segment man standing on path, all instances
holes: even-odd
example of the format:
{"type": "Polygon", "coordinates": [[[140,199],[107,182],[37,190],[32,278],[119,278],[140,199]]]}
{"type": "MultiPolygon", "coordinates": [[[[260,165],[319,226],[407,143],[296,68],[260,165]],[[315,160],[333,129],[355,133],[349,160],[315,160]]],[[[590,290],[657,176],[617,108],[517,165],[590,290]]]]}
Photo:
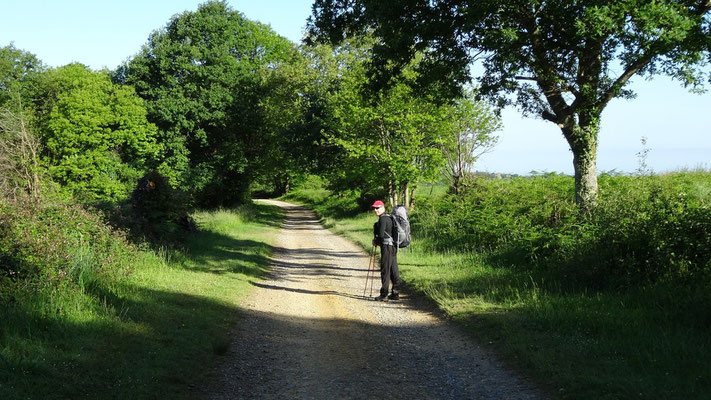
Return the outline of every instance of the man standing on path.
{"type": "Polygon", "coordinates": [[[381,284],[380,295],[375,299],[379,301],[399,300],[399,288],[400,280],[397,262],[397,247],[394,240],[393,229],[394,227],[391,215],[385,213],[385,206],[383,202],[379,200],[374,202],[371,207],[379,218],[374,225],[374,233],[373,246],[379,245],[381,248],[380,271],[381,275],[381,284]],[[391,281],[392,283],[392,290],[390,295],[388,296],[391,281]]]}

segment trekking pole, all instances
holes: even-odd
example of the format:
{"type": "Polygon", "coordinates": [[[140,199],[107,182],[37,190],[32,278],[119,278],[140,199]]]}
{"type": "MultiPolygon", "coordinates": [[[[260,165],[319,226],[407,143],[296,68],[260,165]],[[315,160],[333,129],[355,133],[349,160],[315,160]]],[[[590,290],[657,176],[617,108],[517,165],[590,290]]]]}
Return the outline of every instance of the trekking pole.
{"type": "MultiPolygon", "coordinates": [[[[366,292],[368,285],[368,281],[370,278],[371,268],[371,264],[373,260],[372,254],[374,253],[374,245],[373,247],[373,251],[372,249],[371,254],[369,257],[369,264],[367,273],[366,278],[365,286],[364,288],[363,297],[365,297],[366,292]]],[[[372,291],[371,293],[371,298],[372,296],[372,291]]]]}
{"type": "Polygon", "coordinates": [[[373,247],[372,258],[372,270],[373,272],[371,276],[371,280],[370,297],[372,297],[373,293],[373,283],[375,279],[375,259],[376,257],[375,246],[373,247]]]}

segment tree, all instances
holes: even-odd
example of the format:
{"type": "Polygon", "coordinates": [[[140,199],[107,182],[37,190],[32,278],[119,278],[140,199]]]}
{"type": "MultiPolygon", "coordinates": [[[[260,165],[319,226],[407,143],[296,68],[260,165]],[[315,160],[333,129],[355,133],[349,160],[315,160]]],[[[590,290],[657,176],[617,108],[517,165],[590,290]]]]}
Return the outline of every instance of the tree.
{"type": "Polygon", "coordinates": [[[0,49],[0,106],[4,106],[9,102],[13,102],[7,107],[14,107],[17,103],[15,100],[19,95],[23,98],[29,98],[28,91],[30,84],[40,73],[44,71],[44,67],[39,59],[33,54],[16,48],[11,44],[0,49]]]}
{"type": "Polygon", "coordinates": [[[421,86],[450,95],[461,93],[461,88],[469,79],[471,61],[481,60],[485,71],[479,78],[481,94],[496,100],[498,105],[515,104],[527,114],[538,116],[559,126],[573,153],[576,201],[584,211],[595,204],[597,195],[596,152],[601,113],[612,98],[633,96],[625,87],[632,76],[663,74],[670,76],[693,88],[702,84],[704,64],[711,48],[709,11],[711,0],[632,0],[611,2],[602,0],[519,0],[504,2],[497,0],[395,0],[387,2],[368,0],[316,0],[309,30],[317,39],[335,41],[367,30],[381,40],[374,50],[373,69],[375,82],[385,83],[401,71],[418,52],[425,53],[425,60],[419,66],[421,86]]]}
{"type": "Polygon", "coordinates": [[[443,149],[446,161],[446,165],[443,170],[445,175],[449,180],[453,191],[458,195],[462,179],[473,172],[473,166],[480,156],[491,150],[498,141],[498,137],[493,134],[502,128],[501,121],[485,102],[477,101],[474,97],[474,93],[470,91],[466,96],[456,101],[455,105],[448,108],[448,113],[452,115],[446,119],[450,124],[443,149]]]}
{"type": "Polygon", "coordinates": [[[262,160],[255,168],[255,186],[271,195],[281,195],[287,193],[293,177],[310,173],[316,170],[326,155],[320,143],[322,138],[321,129],[323,125],[317,122],[323,115],[317,104],[325,102],[322,95],[328,85],[329,79],[322,74],[316,73],[310,60],[311,54],[301,49],[290,54],[290,59],[275,69],[271,69],[264,74],[262,107],[264,111],[263,129],[265,150],[261,155],[262,160]]]}
{"type": "Polygon", "coordinates": [[[117,81],[135,86],[139,95],[146,100],[150,120],[158,126],[160,133],[159,140],[164,156],[163,165],[178,171],[178,175],[172,177],[172,182],[189,191],[204,205],[228,205],[245,201],[250,184],[270,150],[264,147],[274,142],[267,139],[269,126],[265,103],[271,89],[269,74],[290,60],[295,49],[292,43],[274,33],[268,26],[246,19],[241,13],[234,11],[223,1],[211,1],[199,6],[196,12],[185,12],[172,18],[165,27],[153,33],[140,53],[120,68],[114,76],[117,81]]]}
{"type": "Polygon", "coordinates": [[[354,171],[350,166],[345,166],[348,162],[344,149],[328,140],[327,134],[332,127],[334,107],[338,105],[335,97],[339,95],[343,81],[343,76],[347,71],[346,65],[351,65],[349,59],[353,55],[348,51],[334,48],[328,45],[300,46],[298,62],[286,66],[286,70],[290,71],[292,86],[284,88],[283,97],[295,97],[291,104],[297,104],[298,116],[282,131],[281,138],[285,153],[288,153],[289,169],[303,173],[316,174],[329,177],[333,189],[348,188],[368,192],[366,181],[358,177],[353,181],[348,178],[361,175],[356,173],[346,176],[345,171],[354,171]]]}
{"type": "Polygon", "coordinates": [[[343,149],[343,162],[345,166],[341,171],[353,184],[359,181],[383,188],[391,204],[403,204],[410,208],[416,184],[421,178],[434,175],[443,163],[441,148],[442,142],[440,133],[445,125],[442,107],[425,98],[414,96],[411,86],[405,81],[414,79],[414,72],[406,71],[402,78],[403,82],[394,85],[390,90],[375,94],[366,89],[367,79],[365,72],[365,62],[369,59],[372,38],[359,38],[336,50],[340,72],[338,88],[329,100],[329,119],[326,130],[326,141],[343,149]]]}
{"type": "Polygon", "coordinates": [[[157,155],[157,148],[155,144],[156,127],[148,122],[143,102],[131,87],[114,84],[106,71],[94,72],[79,63],[65,66],[45,72],[40,80],[36,98],[38,132],[44,148],[43,159],[49,170],[50,176],[80,199],[89,203],[106,202],[115,202],[126,198],[139,178],[150,168],[157,155]]]}

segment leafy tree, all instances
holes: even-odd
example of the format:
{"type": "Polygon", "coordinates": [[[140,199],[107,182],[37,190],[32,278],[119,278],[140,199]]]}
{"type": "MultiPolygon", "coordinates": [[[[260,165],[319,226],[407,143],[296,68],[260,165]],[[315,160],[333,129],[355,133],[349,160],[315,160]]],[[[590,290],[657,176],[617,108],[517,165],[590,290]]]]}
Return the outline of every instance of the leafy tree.
{"type": "Polygon", "coordinates": [[[455,193],[458,194],[463,179],[473,172],[473,166],[480,156],[491,150],[498,141],[498,137],[493,134],[502,128],[500,119],[486,103],[474,99],[474,93],[470,91],[466,96],[456,101],[454,105],[447,108],[448,113],[452,115],[446,118],[449,123],[449,129],[443,131],[449,134],[445,137],[443,149],[446,161],[443,171],[455,193]]]}
{"type": "Polygon", "coordinates": [[[24,98],[31,98],[28,95],[32,80],[36,78],[38,74],[44,71],[44,66],[34,54],[15,48],[13,44],[10,45],[0,48],[0,106],[12,107],[16,108],[16,101],[11,104],[7,103],[13,100],[16,100],[18,95],[24,98]]]}
{"type": "Polygon", "coordinates": [[[403,77],[403,82],[395,85],[389,90],[374,96],[366,87],[365,61],[369,58],[370,38],[356,40],[337,50],[340,60],[340,83],[336,92],[329,100],[330,118],[326,132],[327,140],[345,150],[344,168],[340,171],[349,177],[377,184],[384,189],[392,204],[402,203],[409,207],[415,190],[415,185],[421,178],[434,175],[443,162],[441,148],[442,141],[439,133],[444,123],[442,109],[435,103],[413,95],[413,90],[406,80],[415,78],[414,72],[403,77]]]}
{"type": "Polygon", "coordinates": [[[269,75],[290,60],[295,47],[288,40],[275,34],[268,26],[248,20],[241,13],[231,10],[224,1],[211,1],[201,5],[195,12],[185,12],[172,18],[165,27],[153,33],[139,54],[120,68],[114,76],[117,81],[131,84],[146,101],[150,120],[156,124],[160,131],[159,141],[164,157],[162,168],[180,172],[169,176],[171,181],[192,192],[203,205],[231,204],[244,201],[249,185],[262,163],[264,154],[271,153],[267,146],[274,142],[267,139],[271,127],[265,123],[272,115],[265,108],[265,102],[271,88],[269,75]]]}
{"type": "Polygon", "coordinates": [[[320,142],[322,138],[321,130],[323,125],[318,122],[323,116],[323,112],[316,104],[325,102],[322,95],[328,85],[329,80],[314,69],[308,51],[301,49],[292,53],[289,59],[277,68],[268,70],[264,75],[262,105],[264,112],[263,124],[265,148],[261,155],[261,161],[255,171],[257,186],[272,195],[287,194],[293,177],[314,172],[321,166],[325,156],[320,142]]]}
{"type": "Polygon", "coordinates": [[[155,143],[156,127],[148,122],[143,102],[131,87],[114,84],[106,72],[94,72],[79,63],[50,70],[43,74],[37,94],[39,103],[37,115],[40,135],[44,149],[44,160],[49,169],[50,176],[65,187],[78,198],[91,203],[108,201],[113,202],[126,198],[140,176],[152,166],[151,161],[155,159],[157,150],[155,143]]]}
{"type": "Polygon", "coordinates": [[[344,149],[329,141],[326,134],[333,121],[333,108],[338,102],[334,99],[339,93],[345,71],[344,65],[348,63],[349,52],[336,49],[328,45],[319,45],[315,46],[301,46],[298,62],[288,65],[287,70],[293,71],[292,86],[284,96],[293,96],[298,109],[298,116],[282,133],[282,143],[289,155],[290,168],[302,173],[312,173],[330,177],[330,181],[334,189],[351,189],[369,191],[361,178],[353,182],[348,178],[358,174],[346,174],[345,171],[352,171],[351,166],[347,166],[347,160],[344,149]]]}
{"type": "Polygon", "coordinates": [[[600,0],[519,0],[504,2],[497,0],[395,0],[387,2],[370,0],[316,0],[309,30],[320,39],[335,42],[364,31],[369,31],[380,40],[373,52],[374,82],[382,84],[404,69],[418,52],[425,53],[425,60],[418,65],[421,85],[449,95],[456,94],[469,79],[471,61],[481,59],[485,71],[479,78],[481,93],[496,99],[499,105],[516,104],[526,113],[551,121],[559,126],[573,153],[576,201],[584,210],[595,204],[597,195],[596,152],[601,113],[612,98],[633,96],[625,87],[632,76],[668,75],[693,88],[702,83],[702,68],[711,48],[709,11],[711,4],[708,0],[630,0],[613,2],[600,0]]]}
{"type": "Polygon", "coordinates": [[[29,100],[37,78],[45,68],[39,59],[31,53],[18,49],[11,44],[0,49],[0,189],[2,195],[16,198],[21,194],[27,194],[32,198],[36,200],[39,196],[41,170],[39,166],[39,157],[40,145],[32,127],[32,108],[29,100]]]}

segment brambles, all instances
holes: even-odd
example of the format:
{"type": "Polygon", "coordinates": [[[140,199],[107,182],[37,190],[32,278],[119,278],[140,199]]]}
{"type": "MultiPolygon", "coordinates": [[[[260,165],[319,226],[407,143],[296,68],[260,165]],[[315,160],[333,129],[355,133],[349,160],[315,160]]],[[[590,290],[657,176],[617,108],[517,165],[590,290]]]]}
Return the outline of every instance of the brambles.
{"type": "Polygon", "coordinates": [[[708,269],[711,258],[711,199],[706,188],[710,186],[707,173],[686,173],[660,176],[626,177],[600,176],[601,193],[600,204],[588,214],[578,213],[570,197],[571,177],[554,175],[506,180],[477,179],[461,196],[448,195],[425,201],[413,216],[416,237],[426,238],[426,243],[434,250],[484,251],[497,256],[506,256],[508,262],[553,266],[566,270],[566,274],[578,275],[580,285],[602,286],[649,282],[665,278],[686,276],[708,269]]]}

